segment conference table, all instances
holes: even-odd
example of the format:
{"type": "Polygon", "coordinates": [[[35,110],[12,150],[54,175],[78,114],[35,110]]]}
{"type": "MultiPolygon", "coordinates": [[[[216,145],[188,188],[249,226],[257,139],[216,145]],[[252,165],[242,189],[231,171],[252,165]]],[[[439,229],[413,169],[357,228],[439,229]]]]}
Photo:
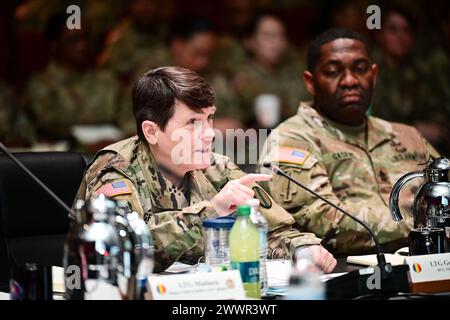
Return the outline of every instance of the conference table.
{"type": "MultiPolygon", "coordinates": [[[[263,300],[274,300],[284,299],[288,286],[289,276],[292,267],[290,260],[285,260],[278,259],[274,260],[268,260],[267,267],[269,288],[267,296],[263,297],[263,300]]],[[[363,266],[347,263],[346,258],[338,258],[336,268],[329,274],[325,274],[321,276],[321,280],[325,282],[331,279],[359,269],[367,268],[363,266]]],[[[64,270],[60,267],[53,267],[52,270],[54,300],[64,300],[64,270]]],[[[180,263],[175,263],[159,275],[166,276],[175,276],[179,274],[185,274],[193,271],[194,268],[198,268],[198,266],[191,266],[180,263]]],[[[441,299],[450,299],[450,293],[445,292],[429,295],[417,295],[415,297],[441,299]]],[[[393,300],[398,299],[409,299],[415,296],[412,294],[398,295],[388,296],[384,298],[393,300]]],[[[0,292],[0,300],[11,300],[8,292],[0,292]]],[[[196,300],[194,296],[191,300],[196,300]]],[[[377,298],[383,298],[381,295],[377,298]]]]}
{"type": "MultiPolygon", "coordinates": [[[[288,285],[288,281],[291,268],[291,260],[283,260],[277,259],[275,260],[268,260],[268,278],[269,286],[273,286],[283,290],[278,292],[284,292],[288,285]]],[[[63,300],[64,284],[64,275],[62,267],[53,267],[52,269],[54,300],[63,300]]],[[[336,276],[338,276],[351,271],[363,268],[362,266],[348,264],[345,258],[338,258],[336,267],[331,273],[323,276],[323,281],[325,281],[336,276]]],[[[160,274],[163,275],[174,275],[186,273],[192,270],[195,266],[190,266],[180,263],[175,263],[165,271],[160,274]]],[[[0,292],[0,300],[10,300],[9,293],[5,292],[0,292]]],[[[278,294],[272,294],[267,297],[269,299],[280,298],[285,294],[282,293],[278,294]]]]}

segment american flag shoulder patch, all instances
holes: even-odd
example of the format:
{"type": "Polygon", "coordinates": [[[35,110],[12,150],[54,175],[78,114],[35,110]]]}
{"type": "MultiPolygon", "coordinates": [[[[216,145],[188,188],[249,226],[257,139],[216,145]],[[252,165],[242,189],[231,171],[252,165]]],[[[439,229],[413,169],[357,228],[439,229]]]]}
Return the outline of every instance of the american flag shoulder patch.
{"type": "Polygon", "coordinates": [[[278,154],[274,160],[274,162],[293,164],[299,165],[303,165],[310,154],[310,152],[306,150],[289,147],[281,147],[279,148],[279,152],[278,154]]]}
{"type": "Polygon", "coordinates": [[[96,195],[103,194],[108,197],[112,197],[120,195],[129,194],[131,193],[131,190],[126,181],[122,180],[118,181],[106,184],[100,187],[95,193],[96,195]]]}

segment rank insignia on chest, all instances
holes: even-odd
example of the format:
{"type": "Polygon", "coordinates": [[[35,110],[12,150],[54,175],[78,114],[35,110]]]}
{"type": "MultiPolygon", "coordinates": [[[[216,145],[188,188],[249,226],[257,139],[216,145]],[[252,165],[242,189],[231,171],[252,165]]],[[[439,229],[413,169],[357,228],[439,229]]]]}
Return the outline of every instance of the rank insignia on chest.
{"type": "Polygon", "coordinates": [[[128,186],[126,182],[122,180],[123,181],[117,181],[112,183],[106,184],[102,186],[96,191],[96,195],[103,194],[108,197],[112,197],[120,195],[129,194],[131,193],[131,189],[128,186]]]}
{"type": "Polygon", "coordinates": [[[311,153],[306,150],[287,147],[280,147],[277,159],[274,159],[274,162],[285,163],[301,165],[303,165],[310,154],[311,153]]]}

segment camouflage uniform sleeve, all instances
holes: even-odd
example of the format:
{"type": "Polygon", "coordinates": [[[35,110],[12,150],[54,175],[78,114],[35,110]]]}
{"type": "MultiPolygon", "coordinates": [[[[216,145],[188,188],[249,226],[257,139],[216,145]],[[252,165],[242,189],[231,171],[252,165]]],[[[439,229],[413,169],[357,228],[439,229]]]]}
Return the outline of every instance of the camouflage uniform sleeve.
{"type": "MultiPolygon", "coordinates": [[[[293,216],[299,227],[312,232],[322,239],[322,243],[327,249],[332,249],[334,254],[343,255],[366,252],[374,247],[374,243],[367,231],[353,220],[282,176],[274,175],[273,179],[264,185],[276,201],[293,216]]],[[[383,243],[392,243],[399,240],[399,234],[404,238],[407,234],[404,223],[395,222],[391,219],[389,211],[386,207],[381,208],[367,204],[363,205],[351,198],[341,201],[333,191],[326,167],[311,153],[303,164],[296,164],[280,163],[279,167],[290,176],[341,208],[353,214],[360,219],[366,222],[383,243]]],[[[275,162],[279,160],[273,154],[264,159],[275,162]]],[[[304,150],[303,144],[299,151],[304,150]]]]}
{"type": "Polygon", "coordinates": [[[188,260],[190,256],[195,257],[203,256],[203,243],[202,220],[208,218],[216,218],[217,214],[210,202],[205,200],[191,206],[183,208],[182,210],[166,211],[155,213],[148,217],[144,215],[144,219],[149,227],[154,240],[156,257],[155,272],[159,272],[164,270],[183,255],[185,255],[188,260]]]}
{"type": "Polygon", "coordinates": [[[77,193],[76,200],[80,200],[87,201],[99,191],[103,186],[114,183],[121,182],[125,183],[126,190],[111,197],[112,198],[117,201],[127,201],[131,209],[143,216],[143,210],[139,200],[138,194],[132,182],[123,174],[108,165],[116,155],[112,153],[106,153],[106,154],[99,156],[89,167],[85,174],[82,182],[77,193]]]}
{"type": "MultiPolygon", "coordinates": [[[[317,238],[313,233],[305,233],[294,227],[295,222],[294,218],[273,199],[260,185],[255,183],[252,188],[255,192],[255,196],[260,202],[261,213],[265,216],[269,226],[268,243],[268,256],[272,258],[283,258],[290,259],[296,248],[305,245],[318,245],[321,243],[321,239],[317,238]]],[[[231,162],[227,163],[229,179],[238,179],[246,174],[240,170],[238,166],[231,162]]]]}

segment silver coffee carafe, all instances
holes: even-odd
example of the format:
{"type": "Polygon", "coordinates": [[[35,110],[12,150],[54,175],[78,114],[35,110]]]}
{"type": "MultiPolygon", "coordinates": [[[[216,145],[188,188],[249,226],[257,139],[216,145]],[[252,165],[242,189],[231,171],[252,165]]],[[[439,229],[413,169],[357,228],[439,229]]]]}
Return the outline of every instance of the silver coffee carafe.
{"type": "MultiPolygon", "coordinates": [[[[398,203],[399,195],[402,188],[408,181],[418,178],[423,178],[424,182],[419,188],[415,196],[413,208],[414,229],[413,230],[414,234],[419,234],[422,239],[424,249],[418,251],[421,253],[436,253],[430,251],[438,251],[447,250],[441,248],[441,236],[446,239],[447,244],[443,244],[450,249],[449,241],[450,237],[450,161],[446,158],[438,158],[428,162],[424,170],[406,174],[397,181],[393,187],[390,197],[390,208],[393,220],[398,222],[403,219],[398,203]],[[428,250],[427,247],[435,246],[435,250],[428,250]]],[[[413,240],[410,233],[410,252],[413,240]]],[[[420,237],[415,235],[413,238],[420,237]]]]}
{"type": "Polygon", "coordinates": [[[78,201],[75,206],[75,216],[66,240],[64,265],[65,271],[66,298],[73,299],[144,299],[147,277],[153,271],[154,251],[153,242],[147,226],[137,213],[131,211],[126,203],[120,203],[100,195],[86,202],[78,201]]]}

